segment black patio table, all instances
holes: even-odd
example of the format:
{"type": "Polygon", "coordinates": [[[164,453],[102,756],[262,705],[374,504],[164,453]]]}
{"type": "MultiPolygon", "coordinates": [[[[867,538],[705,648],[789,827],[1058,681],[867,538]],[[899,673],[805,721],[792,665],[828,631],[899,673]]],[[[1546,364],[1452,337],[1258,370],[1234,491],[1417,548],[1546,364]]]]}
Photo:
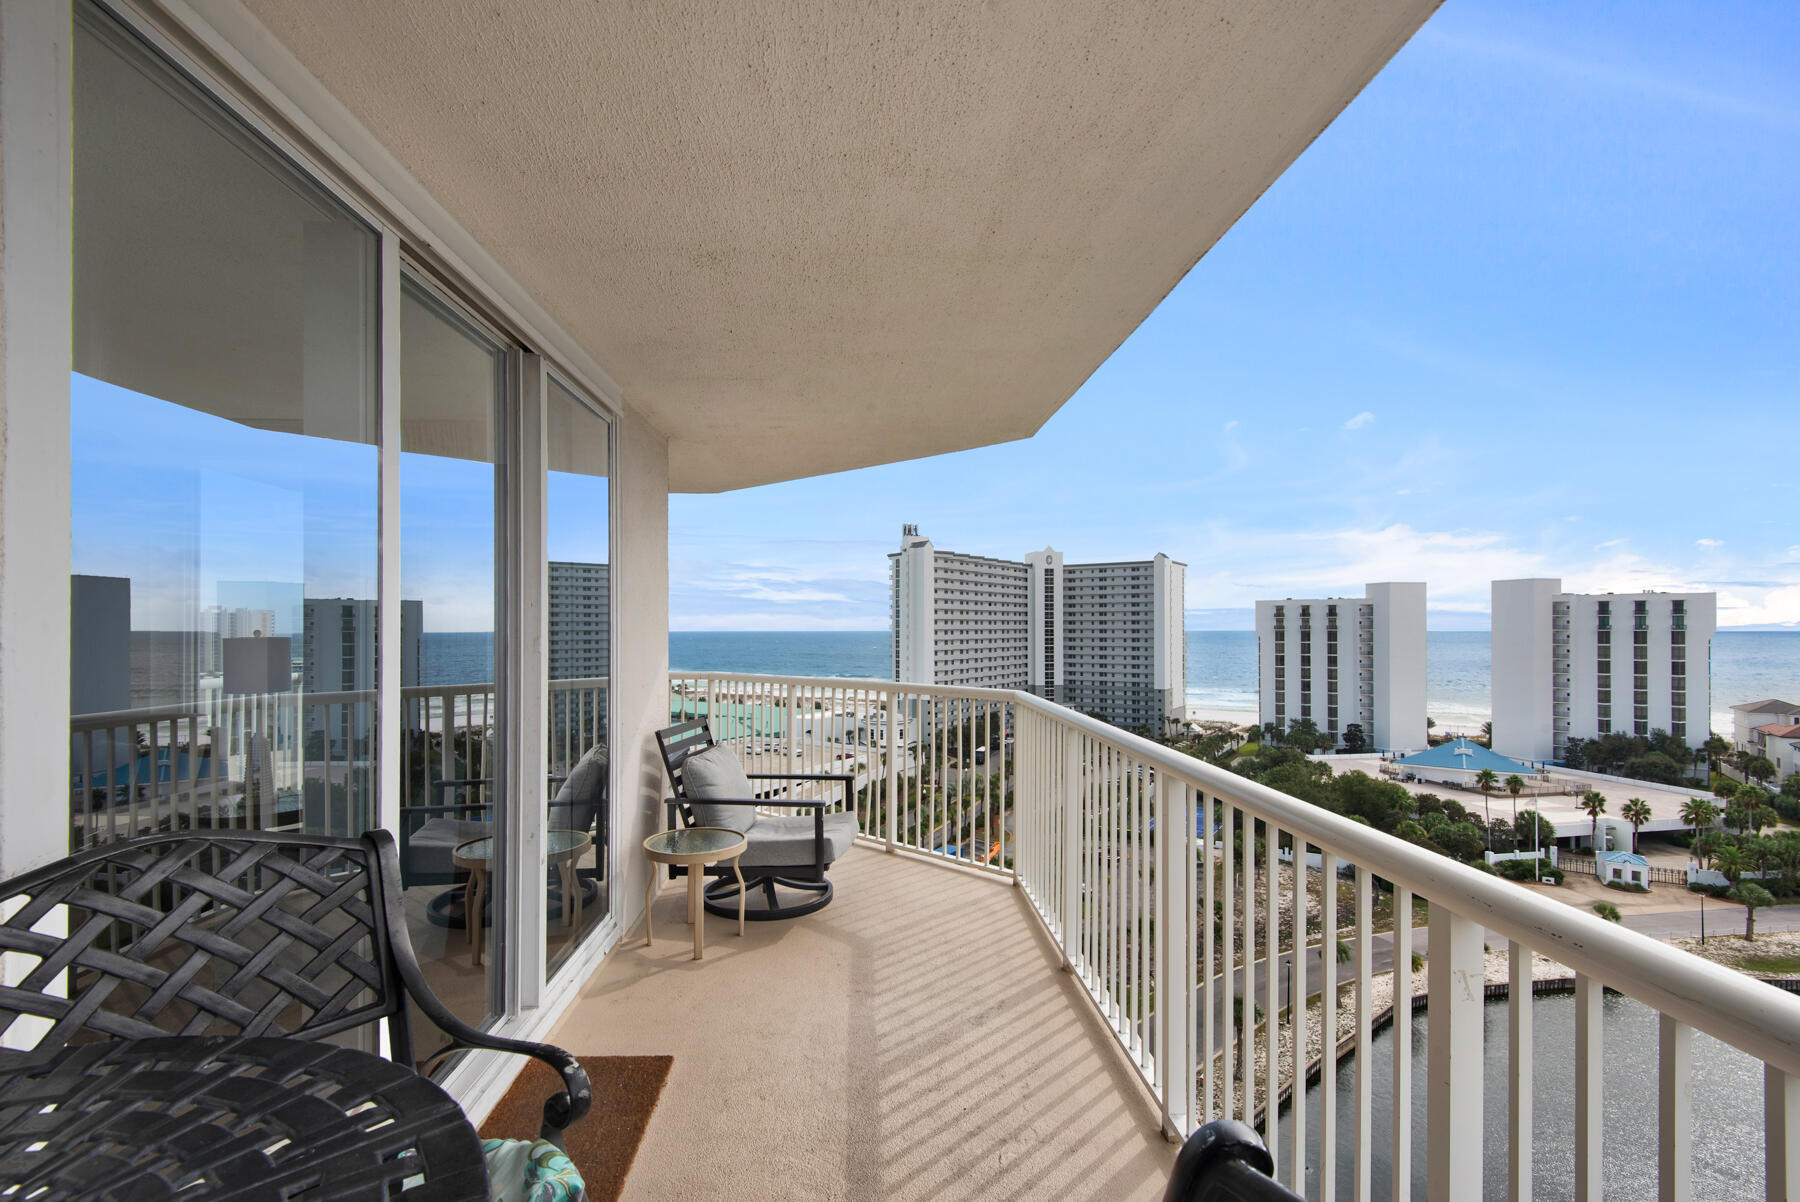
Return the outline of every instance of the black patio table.
{"type": "Polygon", "coordinates": [[[458,1104],[429,1079],[379,1056],[316,1041],[271,1037],[218,1036],[104,1040],[67,1046],[46,1060],[0,1069],[0,1198],[97,1199],[120,1202],[170,1198],[295,1199],[486,1199],[488,1188],[480,1141],[458,1104]]]}

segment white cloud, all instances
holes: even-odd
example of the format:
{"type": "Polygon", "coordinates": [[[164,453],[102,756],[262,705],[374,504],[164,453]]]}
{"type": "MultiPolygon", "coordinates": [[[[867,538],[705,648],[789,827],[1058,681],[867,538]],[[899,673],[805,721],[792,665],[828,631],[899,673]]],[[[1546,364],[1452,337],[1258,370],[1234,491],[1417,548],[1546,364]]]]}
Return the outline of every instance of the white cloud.
{"type": "Polygon", "coordinates": [[[1712,548],[1720,547],[1724,545],[1722,540],[1707,538],[1696,539],[1696,544],[1703,547],[1712,548]]]}
{"type": "Polygon", "coordinates": [[[1373,423],[1376,419],[1374,413],[1363,410],[1345,422],[1343,427],[1347,430],[1359,429],[1373,423]]]}
{"type": "Polygon", "coordinates": [[[1240,426],[1240,422],[1236,419],[1225,422],[1222,428],[1224,432],[1229,433],[1235,430],[1240,426]]]}
{"type": "Polygon", "coordinates": [[[1629,540],[1625,538],[1616,538],[1599,543],[1594,546],[1595,551],[1605,550],[1621,546],[1627,543],[1629,540]]]}

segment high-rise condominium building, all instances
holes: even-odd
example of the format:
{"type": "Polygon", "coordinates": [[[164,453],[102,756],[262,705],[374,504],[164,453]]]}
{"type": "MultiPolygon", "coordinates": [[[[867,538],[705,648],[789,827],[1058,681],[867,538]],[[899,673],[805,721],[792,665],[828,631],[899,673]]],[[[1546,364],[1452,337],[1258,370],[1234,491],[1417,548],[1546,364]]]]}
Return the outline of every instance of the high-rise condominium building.
{"type": "Polygon", "coordinates": [[[1494,581],[1491,587],[1493,744],[1496,751],[1519,758],[1560,760],[1569,738],[1590,739],[1614,732],[1645,736],[1658,729],[1691,743],[1703,741],[1711,727],[1710,652],[1716,625],[1716,593],[1573,594],[1562,591],[1559,578],[1494,581]]]}
{"type": "Polygon", "coordinates": [[[610,592],[609,564],[550,561],[548,567],[549,678],[554,679],[598,678],[608,676],[610,592]]]}
{"type": "Polygon", "coordinates": [[[900,551],[890,554],[891,620],[894,678],[905,682],[1025,689],[1128,728],[1160,729],[1164,720],[1182,716],[1185,696],[1184,611],[1185,565],[1160,554],[1150,561],[1070,565],[1053,548],[1030,553],[1020,562],[940,551],[911,524],[904,528],[900,551]]]}
{"type": "Polygon", "coordinates": [[[1256,603],[1259,662],[1259,722],[1286,728],[1307,719],[1340,747],[1350,726],[1358,725],[1365,746],[1383,750],[1409,750],[1426,746],[1426,586],[1421,582],[1368,583],[1364,596],[1263,600],[1256,603]]]}

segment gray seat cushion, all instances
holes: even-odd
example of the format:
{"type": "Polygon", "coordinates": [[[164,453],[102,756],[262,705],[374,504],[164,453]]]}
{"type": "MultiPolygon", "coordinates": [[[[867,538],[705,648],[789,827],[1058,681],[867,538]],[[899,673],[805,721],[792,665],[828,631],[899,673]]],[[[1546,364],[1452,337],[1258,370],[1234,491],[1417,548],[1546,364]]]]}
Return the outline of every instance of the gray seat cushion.
{"type": "Polygon", "coordinates": [[[592,830],[597,813],[606,800],[608,777],[608,745],[603,741],[589,749],[580,759],[560,786],[551,804],[549,818],[550,828],[588,832],[592,830]]]}
{"type": "Polygon", "coordinates": [[[452,854],[456,846],[466,841],[493,836],[494,828],[491,823],[434,816],[409,836],[405,872],[409,877],[416,874],[429,879],[450,880],[455,871],[452,854]]]}
{"type": "Polygon", "coordinates": [[[747,833],[758,820],[753,806],[706,805],[705,798],[752,799],[755,793],[737,758],[727,747],[716,745],[687,757],[682,763],[682,791],[700,825],[724,828],[742,833],[747,833]]]}
{"type": "MultiPolygon", "coordinates": [[[[740,867],[746,870],[761,866],[790,866],[811,865],[815,862],[814,818],[810,814],[790,817],[763,817],[748,831],[748,846],[739,860],[740,867]]],[[[855,813],[827,813],[824,818],[825,863],[829,864],[847,853],[859,831],[855,813]]]]}

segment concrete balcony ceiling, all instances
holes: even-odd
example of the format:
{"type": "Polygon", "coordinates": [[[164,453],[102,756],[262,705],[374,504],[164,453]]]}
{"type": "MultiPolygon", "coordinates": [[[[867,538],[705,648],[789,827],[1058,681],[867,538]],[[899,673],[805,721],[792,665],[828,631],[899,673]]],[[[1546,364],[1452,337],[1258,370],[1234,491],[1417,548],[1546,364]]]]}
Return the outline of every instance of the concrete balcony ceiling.
{"type": "Polygon", "coordinates": [[[986,445],[1032,435],[1425,21],[1438,0],[1149,3],[847,5],[811,0],[625,5],[562,0],[503,6],[484,0],[243,0],[244,4],[621,386],[627,402],[669,436],[672,489],[716,491],[986,445]]]}

